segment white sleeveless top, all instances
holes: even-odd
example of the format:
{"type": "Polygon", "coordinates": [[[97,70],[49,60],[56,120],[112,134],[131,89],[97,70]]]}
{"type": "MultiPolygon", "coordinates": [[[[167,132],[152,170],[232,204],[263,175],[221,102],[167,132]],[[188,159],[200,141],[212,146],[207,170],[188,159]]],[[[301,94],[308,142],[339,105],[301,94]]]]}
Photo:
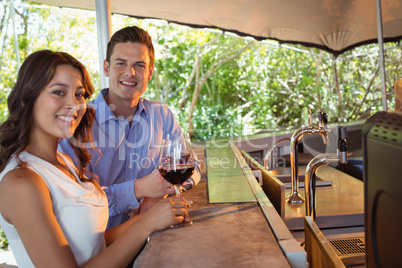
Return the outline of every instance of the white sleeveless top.
{"type": "MultiPolygon", "coordinates": [[[[108,207],[106,195],[100,191],[90,182],[81,182],[78,178],[73,165],[65,156],[58,152],[58,154],[65,162],[76,178],[78,183],[70,178],[55,166],[27,152],[22,152],[19,157],[22,161],[27,163],[27,167],[39,174],[48,186],[52,199],[54,212],[78,264],[81,265],[97,254],[105,248],[104,233],[108,219],[108,207]]],[[[19,267],[35,267],[26,251],[17,231],[13,225],[6,222],[0,214],[0,224],[8,240],[16,260],[19,267]]],[[[15,155],[9,162],[4,170],[0,174],[0,182],[6,173],[15,168],[18,164],[15,155]]]]}

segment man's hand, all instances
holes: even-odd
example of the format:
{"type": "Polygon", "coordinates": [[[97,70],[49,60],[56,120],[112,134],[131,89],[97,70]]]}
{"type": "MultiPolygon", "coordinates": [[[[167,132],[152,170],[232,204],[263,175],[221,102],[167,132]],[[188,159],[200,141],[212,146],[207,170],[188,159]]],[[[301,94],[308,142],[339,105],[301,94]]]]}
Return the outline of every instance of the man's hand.
{"type": "Polygon", "coordinates": [[[172,188],[173,185],[166,181],[160,174],[156,169],[155,171],[148,175],[142,178],[136,179],[134,183],[134,187],[136,198],[139,199],[146,197],[157,198],[166,195],[170,194],[174,194],[175,192],[174,188],[172,188]]]}

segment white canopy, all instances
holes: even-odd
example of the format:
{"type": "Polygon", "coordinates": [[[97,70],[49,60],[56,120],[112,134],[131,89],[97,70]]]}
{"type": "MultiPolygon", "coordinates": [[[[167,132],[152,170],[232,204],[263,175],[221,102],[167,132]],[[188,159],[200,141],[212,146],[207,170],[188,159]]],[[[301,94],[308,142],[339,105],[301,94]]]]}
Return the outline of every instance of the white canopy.
{"type": "MultiPolygon", "coordinates": [[[[194,27],[210,27],[233,32],[242,35],[251,36],[259,40],[270,39],[285,43],[296,43],[319,48],[332,53],[336,56],[351,48],[364,44],[377,42],[378,35],[377,28],[376,0],[202,0],[177,0],[173,1],[163,0],[110,0],[112,13],[123,14],[139,18],[156,18],[187,25],[194,27]]],[[[381,0],[383,33],[384,41],[396,41],[402,39],[402,0],[381,0]]],[[[33,0],[36,2],[59,6],[95,10],[95,0],[33,0]]]]}

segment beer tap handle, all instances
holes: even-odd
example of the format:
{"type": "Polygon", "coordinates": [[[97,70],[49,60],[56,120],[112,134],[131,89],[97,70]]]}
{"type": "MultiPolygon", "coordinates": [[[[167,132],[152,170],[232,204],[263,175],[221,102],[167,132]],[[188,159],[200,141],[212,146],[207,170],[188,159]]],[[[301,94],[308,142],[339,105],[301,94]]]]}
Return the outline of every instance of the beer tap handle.
{"type": "Polygon", "coordinates": [[[319,123],[319,127],[324,127],[323,122],[323,113],[322,112],[318,112],[317,115],[319,123]]]}
{"type": "Polygon", "coordinates": [[[339,162],[343,164],[345,164],[348,162],[347,149],[347,140],[346,142],[347,134],[347,129],[344,127],[340,127],[342,126],[338,127],[338,152],[339,162]]]}
{"type": "Polygon", "coordinates": [[[328,129],[328,117],[326,113],[322,113],[322,119],[323,127],[326,129],[328,129]]]}
{"type": "Polygon", "coordinates": [[[328,134],[328,133],[332,132],[328,129],[328,118],[326,113],[319,112],[318,115],[319,124],[320,130],[320,136],[322,137],[323,143],[327,145],[328,146],[330,146],[330,142],[328,134]]]}

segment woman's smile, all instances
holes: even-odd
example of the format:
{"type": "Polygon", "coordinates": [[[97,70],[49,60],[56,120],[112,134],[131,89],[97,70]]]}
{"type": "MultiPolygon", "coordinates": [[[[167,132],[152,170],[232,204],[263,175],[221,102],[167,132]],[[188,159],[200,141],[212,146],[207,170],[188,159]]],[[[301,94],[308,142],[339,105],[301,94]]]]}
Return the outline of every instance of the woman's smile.
{"type": "Polygon", "coordinates": [[[76,116],[71,116],[59,115],[61,116],[56,116],[59,120],[63,121],[67,124],[71,124],[74,122],[72,121],[76,119],[76,116]]]}

